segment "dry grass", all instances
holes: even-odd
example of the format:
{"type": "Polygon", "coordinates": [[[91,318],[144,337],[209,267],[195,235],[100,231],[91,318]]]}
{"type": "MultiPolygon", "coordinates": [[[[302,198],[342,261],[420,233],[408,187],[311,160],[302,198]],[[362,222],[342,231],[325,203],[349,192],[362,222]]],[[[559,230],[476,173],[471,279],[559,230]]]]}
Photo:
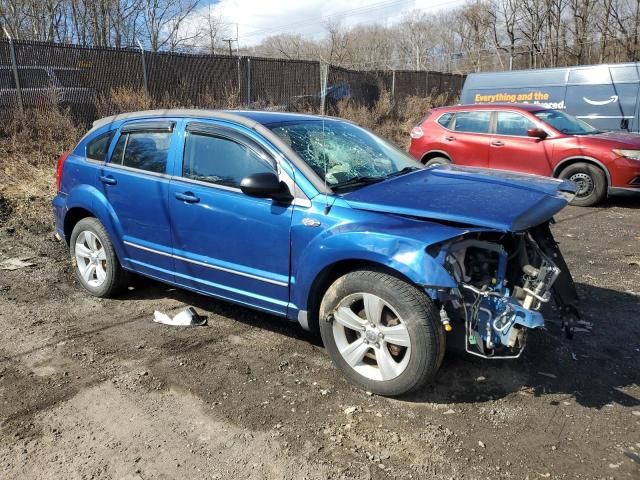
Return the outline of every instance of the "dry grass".
{"type": "MultiPolygon", "coordinates": [[[[54,109],[47,111],[28,111],[23,115],[16,114],[0,127],[0,205],[5,212],[10,210],[20,218],[26,220],[50,222],[50,201],[55,191],[55,163],[60,154],[71,149],[76,144],[82,133],[74,124],[68,111],[54,109]]],[[[6,221],[7,214],[3,216],[0,211],[0,222],[6,221]]]]}
{"type": "Polygon", "coordinates": [[[397,101],[393,99],[388,91],[382,91],[378,101],[370,108],[355,104],[349,100],[338,103],[334,111],[329,112],[333,115],[353,121],[372,130],[381,136],[393,142],[400,147],[406,149],[410,140],[409,133],[412,127],[419,123],[431,108],[447,104],[447,96],[443,95],[430,96],[426,97],[409,96],[397,101]]]}
{"type": "MultiPolygon", "coordinates": [[[[8,221],[8,211],[12,212],[11,218],[26,222],[50,222],[50,201],[55,193],[55,163],[60,154],[73,148],[87,127],[75,125],[70,112],[59,108],[52,108],[47,111],[28,111],[23,115],[13,114],[7,122],[0,124],[0,224],[8,221]]],[[[444,96],[428,97],[406,97],[396,102],[388,92],[383,90],[378,101],[370,108],[358,105],[351,101],[340,102],[328,113],[351,120],[376,132],[404,148],[408,145],[410,129],[421,120],[431,107],[445,104],[447,100],[444,96]]],[[[186,92],[176,92],[156,103],[142,91],[128,89],[114,89],[109,95],[100,97],[97,106],[98,117],[120,113],[157,108],[187,107],[232,109],[241,107],[239,91],[229,91],[221,98],[205,91],[194,101],[189,99],[186,92]]],[[[265,108],[269,106],[254,104],[252,108],[265,108]]]]}

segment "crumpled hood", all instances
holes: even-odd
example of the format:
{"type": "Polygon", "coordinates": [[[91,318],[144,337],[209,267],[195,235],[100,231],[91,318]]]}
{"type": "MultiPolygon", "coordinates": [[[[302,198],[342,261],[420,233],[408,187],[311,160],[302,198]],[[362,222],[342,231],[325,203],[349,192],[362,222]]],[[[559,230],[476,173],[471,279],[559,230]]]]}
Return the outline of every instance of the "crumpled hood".
{"type": "Polygon", "coordinates": [[[556,213],[567,205],[575,192],[574,183],[535,175],[513,173],[505,171],[446,165],[428,169],[423,169],[361,188],[347,194],[343,197],[352,208],[416,217],[432,220],[447,221],[505,231],[522,231],[548,220],[556,213]]]}

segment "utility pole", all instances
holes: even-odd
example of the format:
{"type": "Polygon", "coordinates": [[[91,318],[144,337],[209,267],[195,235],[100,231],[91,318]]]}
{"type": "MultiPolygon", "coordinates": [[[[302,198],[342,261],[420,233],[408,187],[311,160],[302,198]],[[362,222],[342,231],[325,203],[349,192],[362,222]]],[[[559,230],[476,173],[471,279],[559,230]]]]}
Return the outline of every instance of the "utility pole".
{"type": "Polygon", "coordinates": [[[224,39],[221,41],[229,43],[228,44],[229,52],[230,57],[231,55],[232,57],[232,51],[231,42],[235,40],[233,39],[224,39]]]}
{"type": "Polygon", "coordinates": [[[236,34],[235,38],[227,38],[222,40],[223,42],[227,42],[228,43],[229,53],[230,56],[233,56],[231,42],[236,42],[236,52],[239,57],[238,31],[238,25],[236,22],[236,34]]]}

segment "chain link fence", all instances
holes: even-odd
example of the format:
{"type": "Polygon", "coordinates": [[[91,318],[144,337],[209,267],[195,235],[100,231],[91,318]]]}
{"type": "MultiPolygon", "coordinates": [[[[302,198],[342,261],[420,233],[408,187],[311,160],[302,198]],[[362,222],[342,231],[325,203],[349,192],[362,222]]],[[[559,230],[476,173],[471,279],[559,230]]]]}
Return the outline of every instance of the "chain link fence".
{"type": "Polygon", "coordinates": [[[372,106],[385,89],[397,100],[410,95],[420,96],[441,95],[452,101],[459,95],[464,79],[462,75],[422,71],[360,71],[331,66],[322,67],[320,62],[264,58],[257,57],[166,53],[153,53],[137,49],[90,48],[64,44],[4,40],[0,41],[0,109],[4,118],[17,110],[68,107],[76,118],[88,122],[121,109],[122,97],[128,94],[136,99],[129,104],[150,107],[253,108],[318,112],[347,99],[359,105],[372,106]]]}

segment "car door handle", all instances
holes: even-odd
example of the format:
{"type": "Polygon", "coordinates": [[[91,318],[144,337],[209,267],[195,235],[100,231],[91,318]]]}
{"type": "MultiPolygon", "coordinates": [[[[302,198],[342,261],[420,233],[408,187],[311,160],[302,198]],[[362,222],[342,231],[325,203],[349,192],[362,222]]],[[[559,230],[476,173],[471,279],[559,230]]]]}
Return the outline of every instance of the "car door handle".
{"type": "Polygon", "coordinates": [[[446,138],[445,136],[445,140],[450,141],[454,141],[456,138],[452,136],[447,136],[446,138]]]}
{"type": "Polygon", "coordinates": [[[192,192],[186,192],[182,193],[176,192],[175,194],[175,198],[182,201],[189,203],[196,203],[200,201],[199,197],[195,196],[192,192]]]}
{"type": "Polygon", "coordinates": [[[99,178],[102,183],[110,185],[114,185],[117,184],[117,180],[113,177],[110,175],[101,175],[99,178]]]}
{"type": "Polygon", "coordinates": [[[491,144],[493,146],[504,146],[504,143],[501,141],[492,141],[491,144]]]}

